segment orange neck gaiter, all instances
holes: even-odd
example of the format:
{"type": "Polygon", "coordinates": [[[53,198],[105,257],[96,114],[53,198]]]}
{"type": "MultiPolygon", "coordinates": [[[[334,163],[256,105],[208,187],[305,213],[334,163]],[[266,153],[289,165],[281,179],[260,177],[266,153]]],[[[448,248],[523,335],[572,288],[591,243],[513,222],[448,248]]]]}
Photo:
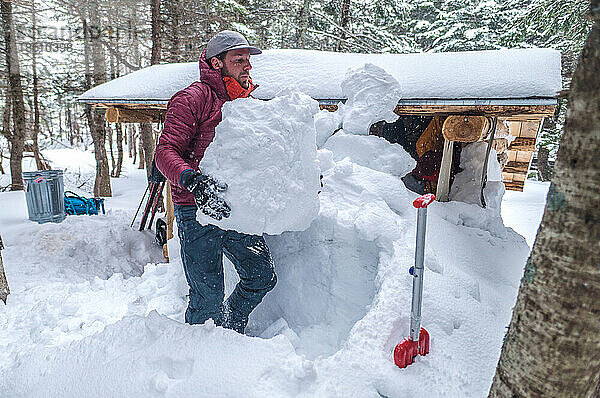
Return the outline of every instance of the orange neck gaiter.
{"type": "Polygon", "coordinates": [[[251,78],[249,78],[249,85],[248,89],[244,89],[235,79],[229,76],[223,76],[224,83],[227,91],[232,101],[238,98],[244,98],[248,97],[253,90],[253,84],[251,78]]]}

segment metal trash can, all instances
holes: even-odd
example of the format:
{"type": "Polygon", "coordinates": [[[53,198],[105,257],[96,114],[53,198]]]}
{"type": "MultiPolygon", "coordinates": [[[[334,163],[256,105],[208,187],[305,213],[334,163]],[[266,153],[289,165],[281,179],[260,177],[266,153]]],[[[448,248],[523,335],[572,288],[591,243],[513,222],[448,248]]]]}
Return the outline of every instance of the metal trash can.
{"type": "Polygon", "coordinates": [[[23,176],[25,187],[27,207],[30,220],[40,223],[52,222],[59,223],[63,221],[66,217],[64,199],[63,170],[47,170],[45,171],[23,172],[23,176]]]}

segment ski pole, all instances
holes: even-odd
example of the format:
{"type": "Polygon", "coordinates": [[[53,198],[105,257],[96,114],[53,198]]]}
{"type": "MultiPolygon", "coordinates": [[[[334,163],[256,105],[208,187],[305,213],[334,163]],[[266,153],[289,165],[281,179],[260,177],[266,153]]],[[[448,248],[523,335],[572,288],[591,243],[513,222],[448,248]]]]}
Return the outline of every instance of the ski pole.
{"type": "Polygon", "coordinates": [[[396,365],[402,369],[413,363],[414,359],[417,355],[425,355],[429,353],[429,334],[425,329],[421,327],[421,315],[423,284],[425,239],[427,215],[427,206],[435,200],[435,195],[431,194],[426,194],[418,198],[413,202],[413,206],[417,209],[417,229],[415,255],[415,265],[410,268],[409,272],[413,277],[410,331],[409,338],[404,340],[395,347],[394,354],[394,360],[396,365]]]}
{"type": "Polygon", "coordinates": [[[130,227],[133,227],[133,225],[141,207],[143,203],[145,197],[148,191],[149,187],[149,185],[147,185],[146,189],[142,198],[137,209],[131,224],[130,227]]]}
{"type": "Polygon", "coordinates": [[[150,182],[150,191],[149,195],[142,217],[139,229],[139,231],[143,231],[154,201],[157,193],[158,187],[159,184],[157,183],[150,182]]]}
{"type": "Polygon", "coordinates": [[[159,204],[162,198],[162,192],[165,184],[166,183],[163,182],[159,183],[158,191],[153,204],[152,203],[151,216],[148,225],[147,229],[151,229],[154,218],[159,204]]]}

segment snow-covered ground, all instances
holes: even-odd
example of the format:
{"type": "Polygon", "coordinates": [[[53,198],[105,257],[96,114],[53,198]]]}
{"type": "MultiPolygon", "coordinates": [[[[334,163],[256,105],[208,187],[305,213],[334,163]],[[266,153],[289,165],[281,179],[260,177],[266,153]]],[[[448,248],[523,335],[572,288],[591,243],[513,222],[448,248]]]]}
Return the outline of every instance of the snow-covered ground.
{"type": "MultiPolygon", "coordinates": [[[[455,202],[431,205],[428,225],[423,323],[432,336],[432,352],[401,371],[392,362],[392,347],[408,334],[411,282],[407,271],[412,262],[414,247],[415,213],[410,204],[415,195],[406,190],[397,176],[389,173],[389,164],[400,161],[387,151],[388,162],[381,162],[375,154],[364,153],[386,145],[373,136],[346,136],[340,135],[331,150],[343,149],[345,159],[338,160],[329,149],[318,151],[324,179],[320,214],[308,230],[268,237],[280,282],[254,313],[246,337],[210,324],[192,327],[183,323],[187,289],[181,264],[175,249],[170,263],[165,265],[151,233],[141,233],[128,227],[145,186],[144,173],[131,165],[125,168],[124,176],[113,180],[114,197],[106,199],[107,215],[70,217],[60,224],[38,224],[28,221],[23,192],[0,192],[0,230],[6,247],[2,254],[12,293],[6,306],[0,304],[0,396],[54,397],[113,396],[256,396],[393,397],[422,396],[480,397],[486,394],[492,378],[528,251],[542,214],[548,184],[527,181],[524,193],[506,192],[502,205],[503,224],[524,235],[525,239],[475,205],[455,202]]],[[[93,154],[64,149],[44,153],[58,168],[67,169],[66,188],[93,172],[93,154]]],[[[230,264],[226,264],[228,290],[235,280],[230,264]]]]}
{"type": "Polygon", "coordinates": [[[525,184],[523,192],[511,191],[507,191],[504,196],[502,204],[502,217],[506,226],[511,227],[518,233],[525,237],[529,246],[532,247],[534,243],[536,234],[542,218],[546,202],[546,198],[550,183],[548,182],[541,182],[528,180],[525,184]]]}
{"type": "MultiPolygon", "coordinates": [[[[475,142],[461,152],[461,168],[451,193],[452,202],[433,204],[429,207],[423,301],[423,325],[431,335],[431,352],[406,369],[396,368],[391,357],[395,345],[408,335],[412,284],[408,270],[414,260],[416,212],[411,203],[417,196],[405,188],[400,177],[413,168],[414,162],[400,146],[362,133],[386,111],[368,103],[388,92],[390,110],[397,102],[394,79],[379,68],[369,65],[346,75],[350,92],[357,94],[334,114],[320,114],[313,131],[309,115],[303,123],[281,123],[283,112],[290,122],[305,108],[284,100],[282,112],[265,112],[262,102],[236,99],[227,108],[239,108],[273,129],[253,129],[235,112],[225,112],[224,127],[230,117],[239,130],[276,143],[277,153],[244,149],[246,140],[229,140],[227,150],[236,157],[240,153],[249,170],[270,155],[276,163],[293,165],[300,175],[312,175],[313,185],[288,179],[262,178],[240,172],[224,178],[241,192],[252,192],[253,185],[262,184],[265,192],[279,192],[278,201],[292,203],[302,191],[318,189],[317,164],[323,183],[311,213],[288,210],[286,224],[296,215],[300,218],[265,237],[274,257],[278,283],[251,315],[246,336],[216,326],[211,322],[194,326],[183,324],[187,290],[176,237],[169,242],[170,263],[165,263],[150,231],[138,232],[129,225],[145,187],[145,173],[128,163],[121,178],[113,179],[114,197],[106,199],[107,215],[70,216],[60,224],[36,224],[28,221],[23,192],[0,193],[0,229],[6,248],[2,253],[12,293],[6,306],[0,304],[0,396],[36,397],[177,397],[185,395],[208,397],[413,397],[420,396],[481,397],[488,392],[527,256],[541,216],[547,184],[528,183],[524,194],[505,193],[496,158],[491,156],[485,209],[479,206],[479,182],[486,144],[475,142]],[[307,146],[295,147],[294,139],[277,139],[284,130],[311,139],[307,146]],[[315,134],[322,149],[315,150],[315,134]]],[[[93,154],[73,149],[52,149],[44,153],[54,166],[65,171],[65,189],[90,189],[94,168],[93,154]]],[[[226,291],[231,291],[238,278],[230,263],[225,261],[226,291]]],[[[242,218],[247,220],[263,211],[248,209],[242,218]]],[[[224,171],[234,160],[214,169],[224,171]]]]}

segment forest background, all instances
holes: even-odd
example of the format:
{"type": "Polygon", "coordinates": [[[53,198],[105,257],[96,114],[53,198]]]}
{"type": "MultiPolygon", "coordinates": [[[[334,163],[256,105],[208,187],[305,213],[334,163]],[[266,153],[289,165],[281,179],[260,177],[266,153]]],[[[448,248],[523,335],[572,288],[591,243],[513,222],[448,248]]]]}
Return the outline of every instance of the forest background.
{"type": "Polygon", "coordinates": [[[591,22],[584,17],[589,7],[588,0],[362,0],[259,0],[118,0],[1,0],[1,70],[0,111],[1,116],[0,157],[10,158],[10,171],[4,170],[0,161],[0,173],[11,172],[11,183],[0,190],[22,190],[21,176],[23,157],[34,157],[39,170],[48,167],[40,150],[59,145],[93,147],[97,163],[97,175],[92,187],[87,181],[81,181],[81,187],[102,196],[111,196],[110,177],[119,177],[126,147],[130,157],[142,168],[152,160],[154,140],[160,126],[107,124],[103,116],[76,102],[77,96],[93,86],[156,63],[187,62],[196,61],[207,42],[217,32],[224,29],[238,30],[263,49],[288,48],[367,53],[411,53],[542,47],[558,49],[562,55],[563,92],[559,96],[559,106],[554,119],[546,119],[543,132],[538,139],[538,179],[548,180],[562,131],[566,106],[566,94],[584,41],[591,28],[591,22]]]}

